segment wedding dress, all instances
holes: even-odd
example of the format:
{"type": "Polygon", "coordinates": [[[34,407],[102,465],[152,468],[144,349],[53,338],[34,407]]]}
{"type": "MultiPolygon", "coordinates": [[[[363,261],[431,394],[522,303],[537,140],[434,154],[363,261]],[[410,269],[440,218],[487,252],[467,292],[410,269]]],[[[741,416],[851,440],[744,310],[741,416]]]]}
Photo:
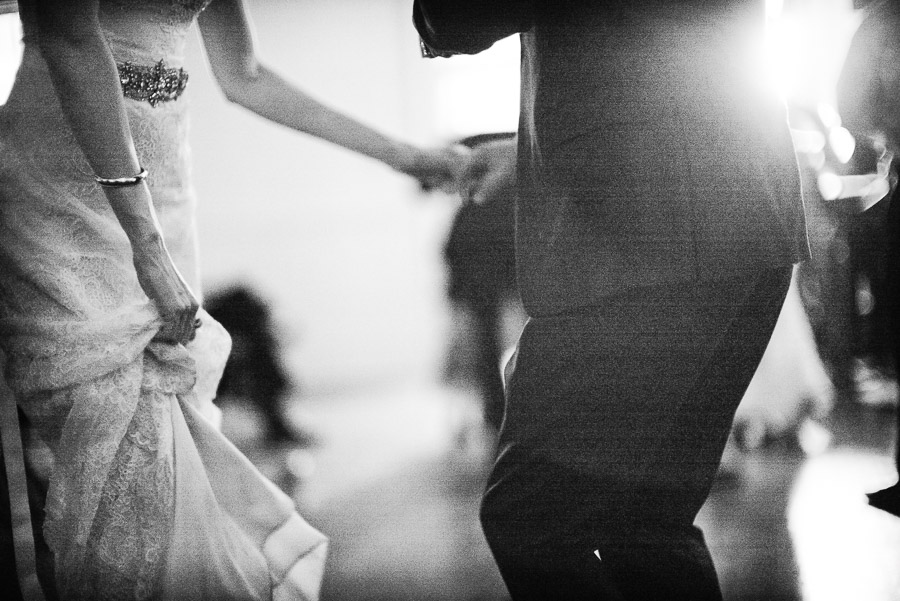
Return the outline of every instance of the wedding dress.
{"type": "MultiPolygon", "coordinates": [[[[326,539],[295,512],[292,501],[263,477],[215,428],[214,393],[231,346],[227,332],[204,311],[196,339],[185,347],[151,341],[162,321],[139,285],[132,262],[130,245],[63,117],[44,62],[26,22],[22,63],[7,104],[0,108],[0,342],[7,357],[6,379],[22,410],[53,452],[44,532],[54,556],[57,586],[66,599],[316,599],[326,553],[326,539]]],[[[124,99],[140,163],[149,171],[148,182],[170,254],[188,283],[199,293],[195,223],[187,132],[188,91],[181,68],[186,34],[209,0],[100,0],[100,19],[126,91],[131,77],[132,94],[124,99]]]]}

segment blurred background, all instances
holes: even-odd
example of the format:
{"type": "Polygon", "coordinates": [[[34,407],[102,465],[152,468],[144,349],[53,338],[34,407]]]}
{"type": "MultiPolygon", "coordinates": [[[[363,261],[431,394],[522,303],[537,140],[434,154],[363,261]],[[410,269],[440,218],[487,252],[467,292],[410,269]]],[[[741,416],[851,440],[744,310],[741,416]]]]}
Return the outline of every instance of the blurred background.
{"type": "MultiPolygon", "coordinates": [[[[478,501],[492,456],[500,403],[498,368],[524,321],[510,277],[511,196],[500,194],[481,207],[462,206],[453,194],[420,191],[415,183],[368,159],[276,127],[229,105],[212,82],[198,38],[188,50],[189,91],[180,101],[193,103],[191,139],[197,192],[206,306],[233,334],[234,352],[219,392],[226,433],[277,484],[294,496],[303,514],[333,540],[322,594],[325,601],[427,600],[494,601],[508,598],[477,523],[478,501]]],[[[897,388],[882,296],[886,263],[884,226],[892,157],[869,148],[844,128],[837,106],[837,80],[863,12],[850,0],[767,0],[768,37],[760,42],[760,74],[787,99],[805,190],[814,260],[799,269],[769,351],[742,405],[715,490],[699,518],[711,545],[727,600],[900,601],[900,519],[867,506],[864,493],[893,484],[897,388]]],[[[477,144],[517,129],[519,41],[511,37],[479,56],[423,61],[406,0],[249,0],[262,57],[290,79],[326,103],[401,139],[424,145],[477,144]]],[[[0,15],[0,104],[4,100],[17,67],[20,33],[15,14],[0,15]]]]}

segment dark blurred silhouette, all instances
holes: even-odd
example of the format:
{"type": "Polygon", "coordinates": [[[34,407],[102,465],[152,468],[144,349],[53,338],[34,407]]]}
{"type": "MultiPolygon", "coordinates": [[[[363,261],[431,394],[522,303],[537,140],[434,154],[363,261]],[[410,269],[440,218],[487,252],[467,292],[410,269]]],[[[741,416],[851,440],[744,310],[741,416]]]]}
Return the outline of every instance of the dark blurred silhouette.
{"type": "MultiPolygon", "coordinates": [[[[816,181],[825,171],[845,179],[876,173],[878,158],[873,149],[858,146],[852,158],[844,164],[839,161],[827,143],[821,152],[825,159],[800,152],[812,258],[799,267],[798,278],[802,300],[814,332],[818,349],[841,399],[869,404],[880,404],[880,395],[866,391],[867,379],[879,378],[889,365],[888,352],[890,341],[886,333],[887,309],[882,300],[886,293],[885,215],[888,203],[881,202],[869,207],[853,196],[837,199],[823,198],[816,181]]],[[[791,106],[791,123],[795,130],[821,133],[828,139],[829,128],[814,110],[807,107],[791,106]]]]}
{"type": "MultiPolygon", "coordinates": [[[[504,408],[504,393],[499,364],[503,351],[500,334],[504,304],[511,299],[518,301],[515,277],[514,214],[515,192],[511,187],[504,187],[484,198],[482,202],[465,202],[456,214],[444,250],[444,259],[449,271],[448,293],[450,300],[470,314],[474,322],[472,348],[462,349],[473,354],[472,365],[474,378],[483,396],[485,421],[495,431],[500,429],[504,408]]],[[[514,137],[515,133],[492,133],[469,137],[459,141],[462,145],[472,148],[485,143],[514,137]]]]}
{"type": "MultiPolygon", "coordinates": [[[[30,518],[31,534],[34,541],[34,557],[36,573],[46,601],[55,601],[60,598],[53,577],[53,558],[43,534],[43,528],[45,515],[42,509],[47,498],[48,477],[53,465],[45,445],[38,439],[26,415],[18,409],[22,449],[25,453],[25,480],[27,503],[22,503],[23,498],[11,493],[10,475],[6,468],[7,462],[3,452],[4,445],[0,446],[0,590],[5,601],[15,601],[33,598],[23,595],[16,572],[17,566],[22,564],[23,558],[15,556],[17,552],[26,550],[17,548],[15,528],[22,528],[26,525],[20,512],[27,511],[30,518]]],[[[5,386],[0,386],[0,397],[12,394],[5,386]]],[[[3,367],[4,359],[0,353],[0,373],[3,367]]]]}
{"type": "MultiPolygon", "coordinates": [[[[881,0],[869,4],[863,21],[854,36],[838,84],[838,106],[847,128],[853,133],[862,148],[875,148],[877,152],[897,157],[900,150],[900,73],[897,68],[900,51],[900,5],[893,0],[881,0]]],[[[887,344],[893,356],[895,376],[900,375],[900,202],[896,190],[896,177],[892,196],[883,216],[886,239],[882,253],[885,259],[885,287],[882,304],[886,309],[887,318],[885,331],[887,344]]],[[[869,495],[871,504],[900,517],[900,482],[886,489],[869,495]]],[[[895,452],[896,467],[900,470],[900,443],[895,452]]],[[[898,410],[898,435],[900,435],[900,410],[898,410]]],[[[892,168],[896,174],[897,162],[894,158],[892,168]]]]}
{"type": "Polygon", "coordinates": [[[210,294],[204,304],[205,309],[226,328],[232,339],[232,350],[227,362],[217,392],[218,402],[246,402],[257,409],[264,419],[267,430],[266,435],[272,442],[309,443],[309,438],[290,424],[285,417],[283,403],[292,386],[279,359],[279,344],[273,331],[270,311],[267,305],[256,293],[244,286],[236,286],[210,294]]]}

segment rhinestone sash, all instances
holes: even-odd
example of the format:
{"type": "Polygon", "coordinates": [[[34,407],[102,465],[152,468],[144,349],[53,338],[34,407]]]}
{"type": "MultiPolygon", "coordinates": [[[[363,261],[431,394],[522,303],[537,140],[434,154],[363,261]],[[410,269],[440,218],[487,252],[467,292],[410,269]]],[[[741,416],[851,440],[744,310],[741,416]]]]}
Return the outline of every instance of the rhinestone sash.
{"type": "Polygon", "coordinates": [[[133,100],[144,101],[155,107],[158,103],[176,100],[185,89],[188,78],[188,73],[181,68],[167,68],[163,60],[152,66],[136,65],[130,62],[117,63],[120,81],[124,96],[133,100]]]}

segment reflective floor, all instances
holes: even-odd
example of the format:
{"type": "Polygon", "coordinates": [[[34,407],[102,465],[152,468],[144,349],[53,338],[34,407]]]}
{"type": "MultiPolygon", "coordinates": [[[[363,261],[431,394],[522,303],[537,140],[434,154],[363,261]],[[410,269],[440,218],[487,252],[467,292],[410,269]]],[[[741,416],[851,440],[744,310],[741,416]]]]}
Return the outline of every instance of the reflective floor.
{"type": "MultiPolygon", "coordinates": [[[[316,437],[317,444],[306,451],[282,447],[275,449],[253,442],[252,414],[227,409],[225,427],[274,479],[291,488],[306,518],[331,537],[331,550],[323,590],[323,601],[498,601],[508,598],[477,524],[477,508],[492,449],[490,438],[481,427],[476,398],[471,394],[451,388],[409,387],[339,397],[303,399],[297,402],[293,418],[316,437]]],[[[891,410],[839,404],[827,418],[804,424],[798,432],[752,452],[729,447],[717,485],[698,519],[712,548],[726,601],[900,601],[900,519],[866,506],[864,493],[892,483],[896,477],[890,457],[894,445],[891,410]]]]}

